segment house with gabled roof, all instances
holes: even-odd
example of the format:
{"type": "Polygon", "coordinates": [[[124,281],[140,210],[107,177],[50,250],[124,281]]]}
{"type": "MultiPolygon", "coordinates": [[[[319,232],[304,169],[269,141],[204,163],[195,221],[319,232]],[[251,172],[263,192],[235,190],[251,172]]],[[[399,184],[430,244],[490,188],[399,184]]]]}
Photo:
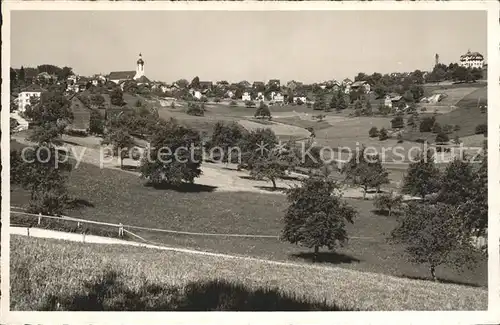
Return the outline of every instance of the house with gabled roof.
{"type": "Polygon", "coordinates": [[[36,84],[30,84],[30,85],[23,89],[22,90],[18,95],[18,109],[21,113],[25,111],[27,106],[32,104],[31,103],[31,98],[34,97],[40,98],[41,94],[42,93],[47,91],[47,90],[36,84]]]}

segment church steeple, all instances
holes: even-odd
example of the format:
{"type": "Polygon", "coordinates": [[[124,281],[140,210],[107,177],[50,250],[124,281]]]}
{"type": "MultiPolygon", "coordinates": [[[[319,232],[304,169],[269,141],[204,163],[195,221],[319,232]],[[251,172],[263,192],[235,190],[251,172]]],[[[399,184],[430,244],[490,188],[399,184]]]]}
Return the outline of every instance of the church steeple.
{"type": "Polygon", "coordinates": [[[139,53],[139,58],[137,61],[136,70],[136,74],[134,78],[135,79],[137,79],[143,76],[144,76],[144,61],[142,58],[142,53],[139,53]]]}

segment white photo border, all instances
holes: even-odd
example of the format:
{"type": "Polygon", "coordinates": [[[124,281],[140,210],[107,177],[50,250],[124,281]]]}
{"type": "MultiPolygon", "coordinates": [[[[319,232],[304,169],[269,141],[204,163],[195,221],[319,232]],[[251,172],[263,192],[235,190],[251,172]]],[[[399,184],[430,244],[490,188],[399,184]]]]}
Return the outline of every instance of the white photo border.
{"type": "MultiPolygon", "coordinates": [[[[6,109],[9,105],[10,97],[9,71],[10,65],[10,13],[15,10],[68,10],[145,11],[154,10],[267,11],[380,10],[428,10],[435,11],[458,10],[462,11],[479,10],[487,11],[488,58],[488,166],[489,207],[488,266],[488,311],[456,311],[432,312],[424,311],[369,312],[191,312],[9,312],[10,299],[9,288],[9,255],[10,249],[9,226],[10,182],[2,181],[2,207],[1,214],[3,226],[1,230],[1,324],[118,324],[122,325],[135,324],[212,324],[216,325],[229,324],[270,324],[275,325],[304,324],[483,324],[500,323],[500,301],[500,261],[499,257],[500,237],[500,201],[497,193],[500,193],[499,137],[500,125],[500,10],[499,1],[486,1],[407,2],[384,1],[364,2],[326,2],[317,1],[295,2],[266,1],[232,2],[219,1],[215,2],[165,2],[161,1],[139,2],[125,1],[113,2],[73,1],[3,1],[1,5],[3,18],[2,35],[2,95],[1,130],[9,130],[9,114],[6,109]]],[[[10,167],[9,132],[3,131],[1,137],[2,180],[9,179],[10,167]]]]}

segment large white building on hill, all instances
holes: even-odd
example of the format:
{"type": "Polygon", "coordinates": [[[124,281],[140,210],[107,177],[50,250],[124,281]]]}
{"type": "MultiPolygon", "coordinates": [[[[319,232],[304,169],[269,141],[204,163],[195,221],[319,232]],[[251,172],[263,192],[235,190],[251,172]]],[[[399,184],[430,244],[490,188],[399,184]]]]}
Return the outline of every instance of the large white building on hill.
{"type": "Polygon", "coordinates": [[[484,59],[483,55],[478,52],[471,52],[470,50],[465,54],[460,56],[459,66],[463,66],[469,68],[477,68],[482,69],[484,65],[484,59]]]}

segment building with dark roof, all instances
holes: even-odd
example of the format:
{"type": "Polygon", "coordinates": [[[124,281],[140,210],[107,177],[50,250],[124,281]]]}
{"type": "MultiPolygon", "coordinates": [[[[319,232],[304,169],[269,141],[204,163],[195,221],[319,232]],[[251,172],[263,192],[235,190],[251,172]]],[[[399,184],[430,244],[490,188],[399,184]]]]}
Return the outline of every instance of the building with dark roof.
{"type": "Polygon", "coordinates": [[[139,58],[136,63],[136,71],[114,71],[109,74],[108,79],[116,84],[119,84],[125,81],[130,80],[142,80],[139,82],[143,83],[147,80],[146,82],[149,83],[149,79],[141,77],[145,77],[144,68],[145,61],[142,58],[142,54],[139,54],[139,58]]]}
{"type": "Polygon", "coordinates": [[[482,69],[484,65],[484,59],[483,55],[478,52],[472,52],[469,50],[468,52],[460,56],[459,66],[463,66],[469,68],[477,68],[482,69]]]}

